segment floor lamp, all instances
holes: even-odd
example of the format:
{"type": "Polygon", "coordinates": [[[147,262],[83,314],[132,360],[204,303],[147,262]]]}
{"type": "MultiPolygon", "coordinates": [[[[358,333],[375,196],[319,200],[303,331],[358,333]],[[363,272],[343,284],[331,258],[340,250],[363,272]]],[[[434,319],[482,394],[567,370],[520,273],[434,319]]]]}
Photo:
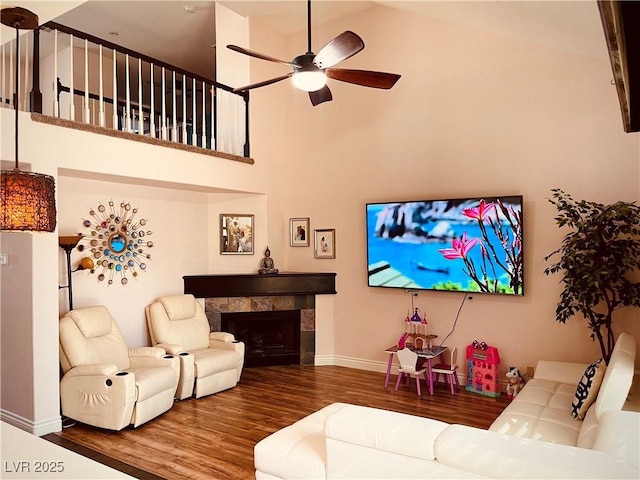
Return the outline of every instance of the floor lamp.
{"type": "MultiPolygon", "coordinates": [[[[68,289],[69,312],[73,310],[72,276],[71,261],[71,252],[83,237],[83,235],[76,235],[72,236],[59,236],[59,246],[65,251],[67,268],[67,286],[59,286],[59,289],[66,288],[68,289]]],[[[84,269],[80,267],[77,269],[84,269]]]]}

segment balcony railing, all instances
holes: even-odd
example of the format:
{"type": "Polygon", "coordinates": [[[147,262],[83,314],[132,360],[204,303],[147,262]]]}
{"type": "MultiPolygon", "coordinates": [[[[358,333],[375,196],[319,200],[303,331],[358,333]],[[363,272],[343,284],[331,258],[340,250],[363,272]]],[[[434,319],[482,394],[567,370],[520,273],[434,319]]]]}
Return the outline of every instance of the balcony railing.
{"type": "Polygon", "coordinates": [[[230,87],[193,73],[50,21],[39,29],[22,36],[20,41],[21,53],[16,60],[15,43],[1,45],[0,98],[2,106],[13,108],[13,96],[17,92],[18,109],[33,111],[60,118],[217,151],[239,156],[250,157],[248,106],[249,97],[247,93],[234,93],[230,87]],[[20,86],[14,86],[14,67],[20,68],[20,86]]]}

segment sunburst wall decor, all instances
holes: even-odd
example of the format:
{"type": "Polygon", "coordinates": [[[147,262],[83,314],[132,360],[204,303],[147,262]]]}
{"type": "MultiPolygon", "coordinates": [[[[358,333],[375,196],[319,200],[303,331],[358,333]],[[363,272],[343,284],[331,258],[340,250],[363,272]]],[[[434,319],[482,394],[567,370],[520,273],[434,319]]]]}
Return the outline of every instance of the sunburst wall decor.
{"type": "Polygon", "coordinates": [[[89,210],[90,219],[83,219],[83,225],[88,231],[77,248],[81,251],[89,250],[95,266],[89,270],[91,274],[97,273],[99,281],[106,281],[110,286],[119,277],[121,285],[126,285],[129,280],[129,275],[135,279],[139,274],[147,269],[147,261],[151,259],[149,251],[154,245],[149,238],[153,233],[146,229],[147,219],[135,219],[139,209],[133,208],[129,203],[121,202],[118,209],[111,200],[106,208],[104,204],[99,204],[97,208],[89,210]]]}

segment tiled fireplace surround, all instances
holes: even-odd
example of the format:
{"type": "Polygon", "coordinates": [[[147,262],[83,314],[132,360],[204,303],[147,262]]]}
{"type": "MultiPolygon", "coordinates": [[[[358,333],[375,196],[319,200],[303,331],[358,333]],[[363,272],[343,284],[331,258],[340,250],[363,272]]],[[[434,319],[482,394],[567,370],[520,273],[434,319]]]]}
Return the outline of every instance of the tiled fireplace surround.
{"type": "Polygon", "coordinates": [[[252,312],[300,310],[300,365],[313,365],[315,356],[315,295],[284,295],[279,296],[226,297],[205,298],[205,311],[213,331],[220,331],[222,313],[252,312]]]}
{"type": "Polygon", "coordinates": [[[205,298],[205,309],[212,331],[221,331],[223,313],[282,311],[293,310],[300,310],[300,365],[313,365],[315,358],[315,339],[316,321],[315,296],[321,294],[335,294],[335,273],[281,273],[276,275],[259,275],[255,274],[201,275],[183,277],[185,293],[192,293],[196,298],[205,298]]]}

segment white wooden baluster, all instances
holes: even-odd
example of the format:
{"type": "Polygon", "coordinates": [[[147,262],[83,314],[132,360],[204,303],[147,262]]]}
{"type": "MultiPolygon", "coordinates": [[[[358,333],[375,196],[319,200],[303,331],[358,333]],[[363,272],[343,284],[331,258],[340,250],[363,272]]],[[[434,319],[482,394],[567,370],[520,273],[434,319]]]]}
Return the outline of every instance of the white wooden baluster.
{"type": "Polygon", "coordinates": [[[227,148],[226,152],[236,154],[236,146],[235,139],[234,128],[236,121],[236,113],[235,109],[236,105],[235,100],[237,97],[236,95],[228,94],[228,112],[227,143],[227,148]]]}
{"type": "Polygon", "coordinates": [[[1,107],[5,106],[6,92],[6,83],[5,52],[5,47],[4,43],[1,47],[0,81],[0,89],[1,89],[0,93],[1,107]]]}
{"type": "Polygon", "coordinates": [[[113,123],[112,128],[118,130],[118,114],[119,108],[118,104],[117,81],[117,53],[115,49],[113,49],[113,80],[112,78],[113,86],[113,123]]]}
{"type": "Polygon", "coordinates": [[[210,121],[211,125],[210,146],[210,150],[216,150],[216,145],[215,141],[216,135],[216,128],[217,128],[215,120],[214,104],[215,98],[215,88],[213,84],[210,90],[211,94],[210,121]]]}
{"type": "Polygon", "coordinates": [[[223,152],[227,152],[229,151],[227,146],[228,142],[228,128],[229,122],[228,95],[226,91],[221,91],[220,95],[218,95],[218,108],[219,118],[224,120],[219,124],[218,139],[218,147],[219,151],[223,152]]]}
{"type": "Polygon", "coordinates": [[[182,143],[185,144],[187,143],[187,102],[186,102],[188,87],[186,81],[186,77],[183,73],[182,80],[182,102],[183,106],[182,123],[182,143]]]}
{"type": "Polygon", "coordinates": [[[140,135],[144,135],[144,117],[143,106],[142,73],[142,65],[140,57],[138,60],[138,108],[138,132],[140,135]]]}
{"type": "Polygon", "coordinates": [[[8,93],[9,103],[11,106],[11,108],[15,108],[14,105],[14,100],[13,96],[14,88],[13,81],[14,83],[14,76],[12,72],[14,72],[14,54],[15,46],[13,45],[14,39],[11,43],[10,54],[9,63],[10,61],[9,70],[9,91],[8,93]]]}
{"type": "Polygon", "coordinates": [[[130,81],[129,60],[129,56],[130,55],[126,54],[125,59],[125,89],[126,93],[125,112],[125,131],[130,133],[132,131],[130,114],[131,110],[130,103],[130,81]]]}
{"type": "Polygon", "coordinates": [[[150,86],[151,84],[150,93],[150,114],[149,118],[150,122],[150,134],[152,138],[156,138],[155,125],[155,105],[154,98],[155,94],[154,77],[154,66],[152,62],[150,65],[150,86]]]}
{"type": "Polygon", "coordinates": [[[171,141],[177,142],[177,112],[176,89],[176,80],[175,71],[172,72],[173,86],[173,110],[172,108],[173,115],[172,132],[171,141]]]}
{"type": "Polygon", "coordinates": [[[243,118],[241,114],[242,110],[242,100],[240,96],[234,95],[236,107],[235,106],[236,124],[236,128],[234,129],[235,143],[235,154],[242,156],[243,154],[243,144],[242,140],[243,136],[242,132],[243,132],[242,128],[243,118]]]}
{"type": "Polygon", "coordinates": [[[23,83],[24,88],[23,95],[23,110],[28,111],[30,110],[28,103],[28,92],[29,70],[29,52],[28,48],[29,40],[29,34],[24,35],[24,43],[25,53],[24,58],[25,56],[23,83]]]}
{"type": "Polygon", "coordinates": [[[72,33],[70,36],[70,83],[69,87],[70,89],[69,95],[70,93],[70,107],[69,105],[70,113],[70,120],[75,122],[75,110],[74,87],[74,70],[73,65],[74,57],[73,53],[74,47],[74,38],[72,33]]]}
{"type": "Polygon", "coordinates": [[[166,107],[166,97],[165,74],[165,67],[162,67],[162,80],[161,84],[162,106],[162,114],[161,123],[162,127],[161,133],[161,137],[163,140],[167,140],[167,130],[166,107]]]}
{"type": "Polygon", "coordinates": [[[192,145],[197,146],[197,122],[196,99],[196,81],[194,77],[192,80],[192,139],[192,145]]]}
{"type": "MultiPolygon", "coordinates": [[[[59,117],[59,105],[57,88],[58,68],[58,31],[57,28],[54,32],[54,51],[53,66],[54,70],[53,79],[53,117],[59,117]]],[[[3,47],[3,65],[4,63],[4,45],[3,47]]]]}
{"type": "Polygon", "coordinates": [[[101,44],[99,47],[99,126],[105,128],[105,112],[104,108],[103,87],[103,47],[101,44]]]}
{"type": "Polygon", "coordinates": [[[16,50],[13,44],[14,40],[11,43],[11,49],[9,49],[9,90],[8,94],[9,104],[13,109],[13,93],[15,90],[13,87],[13,53],[16,50]]]}
{"type": "Polygon", "coordinates": [[[88,41],[89,40],[85,39],[84,46],[84,91],[84,113],[83,117],[84,123],[90,123],[90,118],[89,95],[89,85],[88,62],[88,41]]]}
{"type": "Polygon", "coordinates": [[[201,132],[201,147],[206,149],[206,120],[205,122],[206,116],[206,85],[204,81],[202,83],[202,110],[201,119],[202,123],[201,132]]]}

